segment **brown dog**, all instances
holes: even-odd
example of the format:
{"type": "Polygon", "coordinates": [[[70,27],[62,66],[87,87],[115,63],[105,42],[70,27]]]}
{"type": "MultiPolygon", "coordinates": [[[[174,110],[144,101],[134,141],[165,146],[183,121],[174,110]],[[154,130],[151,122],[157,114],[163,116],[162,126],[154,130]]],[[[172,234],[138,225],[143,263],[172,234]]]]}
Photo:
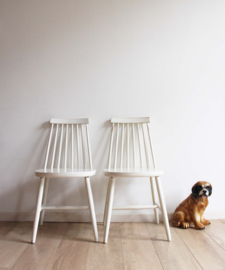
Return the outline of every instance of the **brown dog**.
{"type": "Polygon", "coordinates": [[[192,192],[176,209],[173,216],[172,223],[175,227],[180,227],[184,229],[187,229],[193,221],[193,223],[196,229],[200,230],[205,229],[205,225],[209,225],[210,223],[208,220],[204,219],[204,212],[208,204],[208,198],[212,193],[212,187],[210,183],[203,181],[198,181],[192,188],[192,192]]]}

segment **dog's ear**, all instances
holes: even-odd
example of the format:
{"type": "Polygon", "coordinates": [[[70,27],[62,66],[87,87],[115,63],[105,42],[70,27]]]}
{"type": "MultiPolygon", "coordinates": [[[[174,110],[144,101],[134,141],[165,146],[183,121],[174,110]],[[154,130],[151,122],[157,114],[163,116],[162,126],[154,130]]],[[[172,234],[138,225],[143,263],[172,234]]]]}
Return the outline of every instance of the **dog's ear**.
{"type": "Polygon", "coordinates": [[[212,186],[210,184],[209,189],[209,196],[211,196],[212,192],[212,186]]]}
{"type": "Polygon", "coordinates": [[[198,182],[196,183],[195,184],[192,188],[192,195],[195,197],[197,197],[199,192],[198,187],[198,182]]]}

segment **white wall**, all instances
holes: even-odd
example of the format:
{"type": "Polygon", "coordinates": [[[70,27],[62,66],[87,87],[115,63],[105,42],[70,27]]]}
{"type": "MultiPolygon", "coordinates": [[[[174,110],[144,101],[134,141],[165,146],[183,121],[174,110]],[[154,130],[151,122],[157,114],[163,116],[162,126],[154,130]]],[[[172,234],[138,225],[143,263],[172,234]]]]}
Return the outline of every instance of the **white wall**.
{"type": "MultiPolygon", "coordinates": [[[[162,181],[168,212],[173,212],[175,208],[190,192],[192,185],[197,181],[203,179],[212,183],[214,189],[207,212],[217,218],[225,217],[224,193],[225,135],[224,119],[225,107],[224,101],[225,95],[225,31],[225,1],[221,0],[180,1],[126,0],[105,1],[101,0],[87,1],[70,0],[62,1],[22,1],[0,0],[0,79],[1,83],[0,116],[1,133],[0,138],[0,170],[1,174],[0,189],[0,212],[5,214],[3,218],[7,219],[7,212],[34,212],[38,186],[38,180],[34,175],[34,170],[43,166],[44,150],[49,130],[47,122],[52,117],[89,117],[91,121],[90,130],[93,161],[98,173],[92,179],[92,184],[97,215],[102,214],[107,181],[102,172],[107,162],[108,147],[110,131],[108,120],[113,116],[150,116],[155,153],[157,162],[165,171],[162,181]]],[[[68,181],[56,180],[51,182],[48,203],[77,204],[85,204],[86,197],[83,183],[74,180],[68,181]]],[[[149,203],[149,180],[138,180],[129,181],[121,179],[117,182],[115,198],[116,204],[142,204],[149,203]]]]}

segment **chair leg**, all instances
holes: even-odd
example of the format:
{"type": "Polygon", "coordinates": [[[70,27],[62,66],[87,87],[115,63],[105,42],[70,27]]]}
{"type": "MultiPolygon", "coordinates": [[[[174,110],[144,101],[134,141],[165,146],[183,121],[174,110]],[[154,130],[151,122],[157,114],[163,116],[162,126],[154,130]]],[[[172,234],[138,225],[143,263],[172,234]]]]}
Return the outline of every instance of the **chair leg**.
{"type": "MultiPolygon", "coordinates": [[[[154,179],[155,178],[151,177],[150,178],[151,191],[152,195],[153,205],[155,205],[156,199],[156,192],[155,188],[154,179]]],[[[155,216],[156,224],[159,224],[159,209],[157,208],[155,208],[154,211],[155,216]]]]}
{"type": "Polygon", "coordinates": [[[85,177],[85,181],[87,193],[88,196],[89,206],[92,222],[93,229],[94,231],[95,241],[98,242],[98,232],[96,218],[95,212],[93,199],[91,187],[90,183],[90,179],[89,177],[85,177]]]}
{"type": "Polygon", "coordinates": [[[45,179],[43,176],[40,180],[39,192],[37,200],[36,209],[35,217],[33,227],[33,232],[32,243],[34,244],[36,241],[37,232],[38,228],[39,218],[40,218],[41,206],[43,196],[43,192],[44,188],[45,179]]]}
{"type": "Polygon", "coordinates": [[[103,220],[103,224],[105,227],[106,222],[107,212],[109,200],[109,196],[110,184],[110,177],[108,183],[106,198],[105,205],[103,220]]]}
{"type": "Polygon", "coordinates": [[[109,197],[107,213],[106,222],[104,237],[104,243],[107,243],[108,239],[109,230],[111,218],[113,202],[114,193],[115,185],[115,178],[111,178],[110,181],[109,197]]]}
{"type": "Polygon", "coordinates": [[[168,217],[167,213],[166,206],[165,202],[162,188],[161,183],[160,177],[156,177],[156,184],[159,198],[161,207],[162,214],[163,216],[164,224],[166,231],[168,241],[171,241],[171,236],[169,224],[168,217]]]}
{"type": "MultiPolygon", "coordinates": [[[[44,206],[46,205],[48,190],[49,182],[49,178],[47,178],[45,182],[43,197],[42,205],[44,206]]],[[[41,212],[40,219],[40,225],[43,225],[44,215],[45,215],[45,211],[44,208],[41,212]]]]}

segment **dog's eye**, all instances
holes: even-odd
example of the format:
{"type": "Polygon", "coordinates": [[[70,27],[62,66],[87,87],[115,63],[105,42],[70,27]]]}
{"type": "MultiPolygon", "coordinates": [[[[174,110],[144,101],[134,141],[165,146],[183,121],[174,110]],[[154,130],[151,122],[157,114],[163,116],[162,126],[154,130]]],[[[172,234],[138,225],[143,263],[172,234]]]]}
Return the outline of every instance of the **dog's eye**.
{"type": "Polygon", "coordinates": [[[207,185],[206,189],[210,190],[210,187],[208,186],[207,185]]]}

